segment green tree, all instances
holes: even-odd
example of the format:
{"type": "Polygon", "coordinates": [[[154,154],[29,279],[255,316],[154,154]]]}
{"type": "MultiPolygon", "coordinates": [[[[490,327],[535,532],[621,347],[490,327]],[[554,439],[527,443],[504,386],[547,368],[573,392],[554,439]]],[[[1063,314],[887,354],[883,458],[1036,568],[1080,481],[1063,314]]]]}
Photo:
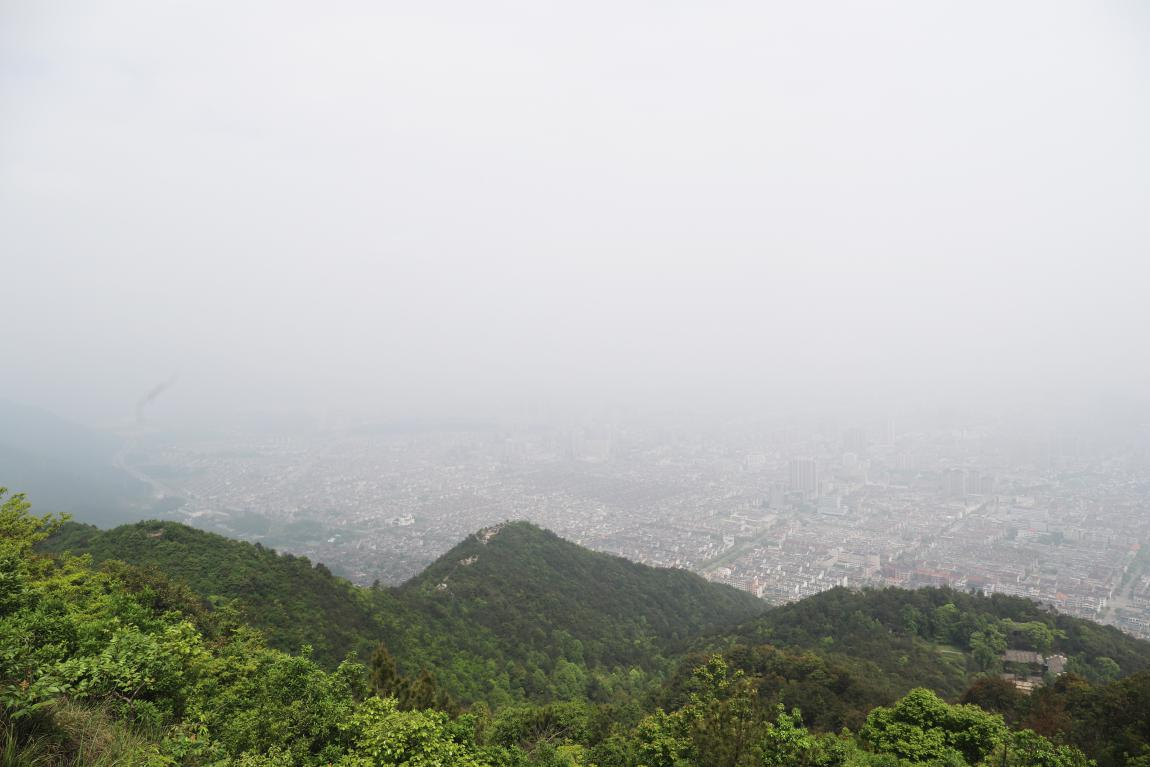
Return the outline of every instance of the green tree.
{"type": "Polygon", "coordinates": [[[969,645],[973,657],[980,671],[987,672],[997,667],[1003,652],[1006,650],[1007,644],[1003,634],[995,625],[990,625],[982,630],[973,632],[970,636],[969,645]]]}
{"type": "Polygon", "coordinates": [[[552,678],[552,686],[555,696],[561,700],[571,701],[584,699],[587,689],[587,676],[583,667],[567,660],[562,658],[556,663],[552,678]]]}
{"type": "Polygon", "coordinates": [[[848,745],[833,736],[815,736],[802,726],[801,712],[795,708],[788,714],[780,703],[776,708],[775,722],[768,724],[758,746],[762,767],[831,767],[842,763],[846,757],[848,745]]]}
{"type": "Polygon", "coordinates": [[[640,763],[649,767],[677,767],[681,765],[698,764],[710,767],[737,767],[748,764],[753,760],[755,746],[763,729],[762,717],[758,715],[758,699],[754,683],[740,671],[732,671],[722,656],[715,654],[694,670],[690,685],[691,690],[686,704],[669,715],[660,709],[644,719],[637,729],[640,763]]]}
{"type": "Polygon", "coordinates": [[[986,761],[991,764],[1008,764],[1012,767],[1093,767],[1095,762],[1087,758],[1081,751],[1074,747],[1055,744],[1031,730],[1023,730],[1018,732],[1011,733],[986,761]]]}
{"type": "Polygon", "coordinates": [[[906,603],[900,611],[900,615],[902,627],[905,632],[911,635],[915,635],[919,634],[924,622],[924,617],[921,611],[912,605],[906,603]]]}
{"type": "Polygon", "coordinates": [[[368,698],[340,728],[350,742],[349,753],[338,762],[339,767],[484,767],[492,765],[466,737],[466,733],[452,729],[446,713],[432,711],[401,711],[395,699],[368,698]]]}
{"type": "Polygon", "coordinates": [[[988,713],[974,705],[949,705],[931,691],[919,688],[911,691],[891,707],[878,707],[871,712],[861,732],[862,738],[876,751],[919,762],[937,761],[976,764],[987,756],[1006,737],[1007,729],[1001,717],[988,713]]]}
{"type": "Polygon", "coordinates": [[[1045,623],[1037,621],[1033,621],[1022,624],[1022,631],[1028,642],[1038,653],[1045,656],[1051,653],[1055,639],[1055,631],[1045,623]]]}
{"type": "Polygon", "coordinates": [[[961,617],[961,613],[953,603],[948,603],[933,609],[932,620],[935,638],[942,642],[953,642],[961,617]]]}
{"type": "Polygon", "coordinates": [[[976,705],[989,712],[1003,715],[1007,721],[1014,721],[1026,700],[1026,696],[1018,689],[1012,681],[996,676],[985,676],[976,680],[962,696],[960,703],[976,705]]]}
{"type": "Polygon", "coordinates": [[[1103,656],[1096,659],[1093,665],[1096,670],[1098,678],[1104,682],[1109,682],[1118,679],[1121,674],[1121,669],[1114,660],[1105,656],[1103,656]]]}
{"type": "Polygon", "coordinates": [[[379,697],[398,697],[403,690],[403,680],[398,671],[396,661],[384,643],[380,641],[373,651],[369,664],[370,681],[373,690],[379,697]]]}

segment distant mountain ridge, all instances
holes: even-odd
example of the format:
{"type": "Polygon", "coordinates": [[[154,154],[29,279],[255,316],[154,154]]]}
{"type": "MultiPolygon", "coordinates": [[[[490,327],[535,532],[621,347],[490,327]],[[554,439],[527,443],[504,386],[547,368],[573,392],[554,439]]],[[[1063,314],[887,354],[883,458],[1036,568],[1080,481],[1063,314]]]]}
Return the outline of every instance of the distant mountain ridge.
{"type": "Polygon", "coordinates": [[[139,516],[141,507],[146,507],[149,487],[113,464],[113,459],[121,444],[114,436],[73,423],[42,409],[21,405],[0,399],[0,486],[23,492],[36,500],[38,510],[68,513],[85,521],[105,525],[117,524],[139,516]]]}

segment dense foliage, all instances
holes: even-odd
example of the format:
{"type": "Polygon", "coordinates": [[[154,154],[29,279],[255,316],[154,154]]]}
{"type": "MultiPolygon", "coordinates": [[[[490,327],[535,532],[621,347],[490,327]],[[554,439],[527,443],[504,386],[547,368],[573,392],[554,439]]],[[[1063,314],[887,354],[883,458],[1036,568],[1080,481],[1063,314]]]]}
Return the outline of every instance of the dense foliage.
{"type": "Polygon", "coordinates": [[[766,643],[809,650],[861,670],[860,664],[873,664],[893,686],[892,691],[901,694],[914,687],[927,687],[952,698],[962,693],[974,674],[1001,672],[1000,656],[1007,647],[1067,655],[1070,669],[1097,683],[1150,668],[1150,645],[1113,628],[1058,614],[1029,600],[1001,595],[983,596],[940,587],[910,591],[895,588],[854,591],[837,588],[769,612],[737,629],[733,638],[745,644],[766,643]]]}
{"type": "Polygon", "coordinates": [[[1033,730],[1046,736],[1074,743],[1097,759],[1100,767],[1116,767],[1124,764],[1144,766],[1150,765],[1150,671],[1135,674],[1109,684],[1093,684],[1075,674],[1068,674],[1028,695],[1019,694],[992,677],[981,679],[968,690],[962,699],[1003,715],[1007,721],[1033,730]]]}
{"type": "Polygon", "coordinates": [[[40,547],[45,551],[90,554],[95,561],[119,560],[158,571],[187,584],[216,605],[230,599],[244,620],[264,630],[272,647],[293,653],[306,643],[319,663],[331,669],[350,652],[365,662],[381,640],[404,676],[415,678],[433,670],[436,683],[462,702],[485,700],[501,705],[518,701],[612,699],[646,689],[673,668],[673,652],[686,642],[764,611],[763,603],[747,594],[683,571],[652,568],[587,550],[527,523],[508,524],[488,540],[472,535],[403,587],[358,589],[308,560],[172,523],[144,522],[104,531],[68,523],[40,547]]]}
{"type": "Polygon", "coordinates": [[[440,630],[457,627],[469,631],[476,627],[498,638],[508,656],[536,658],[538,668],[557,669],[586,666],[594,669],[633,668],[648,670],[666,667],[666,656],[702,634],[719,630],[765,611],[764,603],[743,591],[709,582],[685,570],[652,568],[617,557],[587,550],[529,523],[519,522],[504,525],[492,536],[474,535],[466,539],[398,590],[440,630]]]}
{"type": "Polygon", "coordinates": [[[705,607],[702,601],[729,597],[674,574],[634,569],[594,556],[529,526],[512,525],[486,541],[471,538],[441,561],[442,568],[397,590],[354,589],[311,564],[180,528],[150,523],[121,531],[151,567],[64,553],[72,543],[95,552],[90,531],[59,532],[59,519],[33,517],[22,497],[0,497],[0,766],[161,765],[228,767],[459,765],[466,767],[805,767],[985,766],[1044,767],[1147,767],[1150,756],[1150,671],[1102,685],[1070,673],[1027,697],[996,675],[978,676],[958,705],[921,686],[903,689],[915,677],[894,653],[916,652],[925,660],[944,643],[973,675],[977,642],[962,643],[960,631],[1004,633],[1004,641],[1069,652],[1087,668],[1099,667],[1092,651],[1105,649],[1120,674],[1137,667],[1147,650],[1143,644],[1077,625],[1019,600],[982,600],[947,591],[832,593],[813,611],[802,605],[771,612],[728,634],[698,637],[741,608],[740,599],[705,607]],[[309,622],[340,619],[344,610],[368,621],[350,630],[349,658],[325,665],[308,646],[289,648],[309,630],[262,617],[262,632],[246,622],[267,606],[204,599],[225,591],[194,567],[224,568],[229,558],[262,562],[272,571],[219,580],[229,590],[265,588],[278,608],[308,623],[307,606],[323,599],[344,600],[324,611],[317,604],[309,622]],[[544,696],[511,695],[514,684],[496,683],[466,700],[453,699],[435,679],[451,678],[453,661],[431,663],[454,646],[475,668],[456,678],[475,679],[482,669],[534,668],[546,674],[544,696]],[[384,641],[357,657],[374,625],[390,632],[396,649],[422,635],[439,644],[424,667],[403,667],[384,641]],[[654,604],[592,607],[615,595],[610,578],[622,578],[654,604]],[[650,684],[664,666],[676,668],[659,690],[611,679],[626,668],[650,684]],[[387,605],[416,624],[405,634],[379,615],[387,605]],[[200,549],[183,542],[166,554],[172,569],[153,554],[186,533],[200,549]],[[199,549],[199,563],[183,571],[174,560],[199,549]],[[507,643],[535,621],[540,629],[514,648],[507,643]],[[675,647],[690,640],[710,647],[681,656],[675,647]],[[57,531],[51,554],[33,547],[57,531]],[[767,632],[789,649],[754,640],[767,632]],[[268,645],[263,633],[294,653],[268,645]],[[168,575],[186,575],[195,589],[168,575]]]}
{"type": "Polygon", "coordinates": [[[307,558],[281,554],[259,545],[233,540],[175,523],[145,522],[102,531],[92,526],[67,523],[39,547],[44,551],[90,555],[95,562],[118,560],[162,573],[189,586],[198,593],[218,604],[222,600],[239,600],[234,606],[250,624],[264,629],[272,646],[293,653],[306,643],[313,648],[313,657],[326,665],[336,665],[350,652],[365,656],[383,630],[356,589],[344,580],[332,576],[325,566],[312,564],[307,558]]]}

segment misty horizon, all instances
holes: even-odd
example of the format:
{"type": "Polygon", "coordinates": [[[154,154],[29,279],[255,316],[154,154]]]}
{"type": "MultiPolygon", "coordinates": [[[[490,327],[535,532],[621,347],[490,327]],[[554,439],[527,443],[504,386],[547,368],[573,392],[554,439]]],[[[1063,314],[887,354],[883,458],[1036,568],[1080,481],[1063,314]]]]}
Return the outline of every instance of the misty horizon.
{"type": "Polygon", "coordinates": [[[864,7],[589,5],[547,12],[517,3],[406,8],[350,4],[332,12],[291,5],[5,4],[0,94],[0,252],[5,253],[1,396],[97,425],[129,423],[143,395],[175,374],[178,382],[145,408],[150,419],[195,421],[257,410],[356,417],[470,417],[594,408],[737,414],[855,410],[873,413],[925,406],[1145,411],[1150,372],[1146,347],[1150,190],[1150,13],[1137,2],[1012,4],[993,8],[893,3],[864,7]]]}
{"type": "Polygon", "coordinates": [[[378,765],[740,767],[792,764],[831,767],[1150,767],[1150,4],[1144,0],[788,2],[294,2],[3,0],[0,14],[0,761],[5,765],[378,765]]]}

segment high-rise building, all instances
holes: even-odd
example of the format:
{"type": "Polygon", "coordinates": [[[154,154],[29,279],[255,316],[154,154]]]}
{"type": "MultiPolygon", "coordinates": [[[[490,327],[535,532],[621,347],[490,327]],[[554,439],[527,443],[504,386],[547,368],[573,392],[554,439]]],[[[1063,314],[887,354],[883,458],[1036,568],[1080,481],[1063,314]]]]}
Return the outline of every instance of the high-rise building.
{"type": "Polygon", "coordinates": [[[769,492],[769,504],[771,509],[776,510],[784,508],[786,504],[785,496],[786,488],[781,482],[775,482],[770,485],[769,492]]]}
{"type": "Polygon", "coordinates": [[[894,423],[892,419],[887,418],[882,421],[880,425],[877,438],[880,445],[893,445],[895,433],[894,427],[894,423]]]}
{"type": "Polygon", "coordinates": [[[791,458],[790,465],[790,491],[800,493],[806,498],[817,498],[819,489],[818,467],[814,458],[804,457],[791,458]]]}
{"type": "Polygon", "coordinates": [[[843,435],[843,447],[845,452],[855,453],[857,455],[862,456],[866,455],[868,444],[868,438],[866,430],[858,427],[846,429],[843,435]]]}
{"type": "Polygon", "coordinates": [[[962,498],[967,494],[967,470],[959,468],[952,468],[945,474],[945,490],[946,494],[953,497],[962,498]]]}
{"type": "Polygon", "coordinates": [[[966,484],[966,492],[969,494],[989,496],[994,494],[995,488],[995,478],[993,474],[983,473],[975,469],[971,469],[967,471],[966,484]]]}

